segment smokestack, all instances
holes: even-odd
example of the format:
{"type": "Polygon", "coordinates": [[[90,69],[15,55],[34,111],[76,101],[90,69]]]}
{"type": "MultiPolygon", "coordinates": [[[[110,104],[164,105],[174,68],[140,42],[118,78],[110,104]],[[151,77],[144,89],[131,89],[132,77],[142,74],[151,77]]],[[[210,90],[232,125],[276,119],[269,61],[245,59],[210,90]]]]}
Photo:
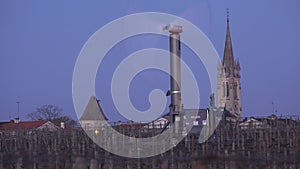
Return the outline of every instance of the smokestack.
{"type": "Polygon", "coordinates": [[[180,33],[182,33],[182,26],[179,26],[175,25],[173,26],[167,26],[168,31],[169,29],[170,37],[169,39],[170,43],[170,73],[171,71],[170,80],[170,90],[167,94],[171,95],[171,105],[168,107],[170,108],[171,122],[172,123],[179,120],[179,116],[177,117],[182,110],[181,93],[181,61],[180,40],[180,33]]]}

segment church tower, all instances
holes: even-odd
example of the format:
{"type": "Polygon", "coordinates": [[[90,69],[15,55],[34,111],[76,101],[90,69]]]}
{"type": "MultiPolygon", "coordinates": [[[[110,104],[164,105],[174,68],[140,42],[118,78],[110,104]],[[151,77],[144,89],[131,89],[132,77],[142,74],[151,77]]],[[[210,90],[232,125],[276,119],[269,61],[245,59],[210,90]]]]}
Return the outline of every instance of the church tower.
{"type": "Polygon", "coordinates": [[[222,63],[221,62],[218,66],[218,99],[217,97],[218,106],[225,105],[226,110],[237,120],[241,119],[242,114],[241,101],[241,94],[240,71],[240,65],[239,60],[235,60],[233,54],[232,44],[230,32],[229,21],[229,12],[227,9],[227,21],[226,36],[224,52],[222,63]]]}

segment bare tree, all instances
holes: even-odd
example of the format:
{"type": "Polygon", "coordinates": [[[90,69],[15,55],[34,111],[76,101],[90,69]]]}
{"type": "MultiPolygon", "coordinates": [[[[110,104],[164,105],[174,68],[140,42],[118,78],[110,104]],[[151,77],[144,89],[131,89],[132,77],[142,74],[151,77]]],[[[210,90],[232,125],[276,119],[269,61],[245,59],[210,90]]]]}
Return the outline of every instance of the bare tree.
{"type": "Polygon", "coordinates": [[[76,121],[71,118],[71,117],[64,115],[63,110],[57,106],[51,105],[44,105],[42,106],[36,109],[36,110],[28,114],[28,117],[32,119],[33,120],[45,120],[53,122],[53,123],[57,123],[64,122],[69,125],[73,125],[72,126],[76,125],[76,121]]]}
{"type": "Polygon", "coordinates": [[[36,109],[36,110],[29,114],[27,115],[33,120],[39,120],[41,119],[51,121],[54,119],[59,117],[62,116],[62,109],[56,106],[52,105],[44,105],[42,106],[36,109]]]}

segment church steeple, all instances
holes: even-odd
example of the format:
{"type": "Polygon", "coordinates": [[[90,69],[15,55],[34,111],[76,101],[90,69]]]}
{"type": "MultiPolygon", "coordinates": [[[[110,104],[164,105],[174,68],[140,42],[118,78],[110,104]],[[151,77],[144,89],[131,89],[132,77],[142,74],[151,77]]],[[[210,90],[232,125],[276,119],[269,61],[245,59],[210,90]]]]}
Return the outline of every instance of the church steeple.
{"type": "Polygon", "coordinates": [[[227,21],[226,36],[224,52],[223,59],[223,65],[227,67],[230,67],[234,66],[234,61],[232,45],[230,32],[229,21],[229,9],[227,9],[227,21]]]}
{"type": "Polygon", "coordinates": [[[219,106],[225,106],[226,110],[230,112],[230,113],[234,118],[232,119],[240,120],[242,116],[241,98],[240,67],[241,69],[239,59],[235,60],[234,58],[230,31],[229,22],[229,11],[227,8],[227,16],[226,35],[224,51],[223,60],[222,65],[218,64],[218,93],[217,97],[218,102],[217,102],[219,106]]]}

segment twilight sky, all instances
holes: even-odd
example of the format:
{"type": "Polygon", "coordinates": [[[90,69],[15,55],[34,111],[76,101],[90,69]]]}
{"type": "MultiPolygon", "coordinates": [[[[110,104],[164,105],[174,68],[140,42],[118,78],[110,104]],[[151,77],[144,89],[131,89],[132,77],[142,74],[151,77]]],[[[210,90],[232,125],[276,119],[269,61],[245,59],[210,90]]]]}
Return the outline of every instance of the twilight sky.
{"type": "MultiPolygon", "coordinates": [[[[201,29],[208,37],[214,45],[221,58],[222,57],[225,40],[226,16],[226,8],[230,8],[230,20],[231,36],[233,43],[234,57],[240,59],[241,67],[242,99],[243,117],[252,116],[266,116],[272,114],[273,106],[276,115],[300,115],[299,109],[300,83],[298,66],[300,62],[300,0],[268,0],[264,1],[258,0],[245,1],[229,0],[222,1],[214,0],[184,1],[118,1],[114,0],[106,1],[55,1],[12,1],[0,1],[0,113],[0,121],[6,121],[17,116],[17,101],[21,102],[20,106],[21,120],[27,120],[26,115],[38,107],[45,104],[52,104],[63,108],[66,114],[76,118],[72,98],[72,76],[75,63],[81,49],[86,41],[93,33],[106,24],[120,17],[137,12],[160,12],[169,13],[187,19],[201,29]]],[[[168,38],[149,35],[132,37],[116,45],[106,56],[97,73],[96,86],[96,93],[107,116],[112,120],[120,118],[115,109],[109,92],[111,77],[114,69],[126,56],[135,51],[146,48],[157,48],[168,49],[168,38]]],[[[134,105],[141,110],[145,110],[150,107],[147,98],[150,90],[157,88],[167,91],[169,79],[167,75],[158,71],[150,70],[141,73],[133,80],[130,89],[130,97],[134,105]]],[[[201,107],[206,108],[209,104],[209,84],[207,74],[201,63],[189,49],[183,45],[182,50],[182,57],[197,76],[197,81],[200,87],[201,99],[201,107]]]]}

